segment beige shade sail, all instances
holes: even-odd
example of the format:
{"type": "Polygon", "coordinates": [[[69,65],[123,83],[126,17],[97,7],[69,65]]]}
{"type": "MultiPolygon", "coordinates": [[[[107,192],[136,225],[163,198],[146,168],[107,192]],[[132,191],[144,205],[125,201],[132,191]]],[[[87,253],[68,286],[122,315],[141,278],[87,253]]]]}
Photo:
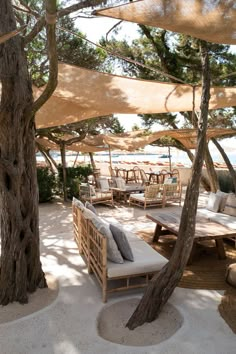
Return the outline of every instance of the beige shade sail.
{"type": "MultiPolygon", "coordinates": [[[[116,113],[127,114],[162,113],[186,111],[192,111],[193,107],[193,89],[190,85],[167,83],[145,80],[128,78],[99,72],[65,64],[59,64],[59,70],[58,85],[53,95],[44,105],[36,115],[36,120],[37,128],[41,128],[50,127],[72,123],[95,117],[111,115],[116,113]]],[[[209,108],[213,109],[236,106],[236,87],[221,88],[219,87],[212,87],[209,108]]],[[[200,111],[201,87],[196,87],[195,94],[195,110],[200,111]]],[[[41,90],[37,90],[36,97],[40,94],[41,90]]]]}
{"type": "MultiPolygon", "coordinates": [[[[197,129],[178,129],[174,130],[165,130],[147,134],[142,131],[129,132],[122,134],[102,134],[94,136],[87,136],[82,142],[74,143],[65,147],[68,150],[82,152],[94,152],[108,150],[109,145],[111,149],[115,149],[129,151],[133,151],[146,146],[163,137],[171,137],[181,142],[186,148],[191,149],[196,148],[197,138],[197,129]]],[[[232,136],[236,135],[236,130],[231,129],[213,128],[209,128],[207,131],[207,141],[214,137],[232,136]]],[[[46,138],[37,138],[36,141],[46,148],[54,150],[58,150],[59,146],[46,138]]]]}
{"type": "MultiPolygon", "coordinates": [[[[110,135],[104,136],[104,142],[109,145],[112,149],[119,149],[123,150],[132,151],[143,147],[154,142],[162,137],[169,137],[174,138],[179,141],[187,148],[192,149],[196,148],[197,138],[197,129],[177,129],[175,130],[165,130],[152,133],[148,135],[144,135],[138,136],[134,138],[130,137],[124,138],[110,135]]],[[[208,142],[212,137],[232,136],[236,135],[236,130],[230,129],[213,128],[209,128],[206,133],[208,142]]]]}
{"type": "MultiPolygon", "coordinates": [[[[84,143],[80,142],[79,142],[69,145],[65,145],[66,150],[71,151],[86,153],[93,152],[105,151],[108,150],[108,147],[104,146],[100,147],[98,146],[88,145],[84,143]]],[[[60,146],[54,142],[46,138],[36,138],[36,143],[40,144],[43,147],[48,150],[60,150],[60,146]]]]}
{"type": "Polygon", "coordinates": [[[214,43],[231,44],[236,44],[236,11],[235,0],[175,0],[144,0],[142,1],[137,1],[115,7],[99,10],[94,13],[97,15],[106,16],[155,27],[166,29],[175,32],[182,33],[214,43]]]}

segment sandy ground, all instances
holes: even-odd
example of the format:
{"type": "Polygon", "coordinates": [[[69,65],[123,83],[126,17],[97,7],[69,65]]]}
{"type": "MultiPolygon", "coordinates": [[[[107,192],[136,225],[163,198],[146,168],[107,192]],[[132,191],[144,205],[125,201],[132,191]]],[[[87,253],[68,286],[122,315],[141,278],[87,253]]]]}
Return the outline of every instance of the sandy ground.
{"type": "MultiPolygon", "coordinates": [[[[65,354],[102,354],[106,353],[115,354],[169,354],[235,354],[236,337],[218,313],[218,306],[221,300],[222,292],[214,291],[184,289],[176,288],[168,303],[180,314],[181,320],[171,334],[158,344],[144,342],[141,347],[142,339],[150,333],[151,338],[154,331],[150,331],[150,327],[144,328],[145,335],[138,332],[133,332],[134,337],[138,337],[139,343],[118,344],[103,338],[99,335],[98,326],[100,316],[108,307],[113,310],[109,314],[109,327],[114,334],[118,328],[116,320],[120,311],[120,305],[125,313],[125,304],[129,308],[134,299],[140,298],[143,290],[136,290],[110,295],[107,305],[101,302],[101,290],[95,278],[87,273],[87,269],[82,259],[79,255],[77,247],[73,239],[71,205],[60,203],[40,205],[41,258],[44,271],[54,276],[60,284],[58,295],[55,300],[45,307],[45,298],[39,290],[36,294],[42,305],[41,310],[37,311],[31,307],[31,303],[25,306],[32,309],[31,314],[16,318],[9,322],[0,324],[0,354],[7,354],[65,354]]],[[[132,208],[125,206],[112,208],[104,206],[97,206],[99,214],[111,221],[118,220],[128,229],[134,231],[152,227],[149,220],[145,216],[146,212],[139,208],[132,208]]],[[[161,319],[159,324],[169,332],[170,316],[165,319],[161,319]]]]}

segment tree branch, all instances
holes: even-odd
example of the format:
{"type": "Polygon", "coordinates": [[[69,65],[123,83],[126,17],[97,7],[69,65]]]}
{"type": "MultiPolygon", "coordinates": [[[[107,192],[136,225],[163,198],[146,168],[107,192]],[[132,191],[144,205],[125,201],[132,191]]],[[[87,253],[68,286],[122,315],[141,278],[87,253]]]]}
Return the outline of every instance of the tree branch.
{"type": "Polygon", "coordinates": [[[1,35],[0,38],[0,44],[4,43],[5,42],[13,37],[14,37],[24,30],[27,26],[28,25],[24,25],[19,28],[13,31],[9,32],[6,33],[1,35]]]}
{"type": "MultiPolygon", "coordinates": [[[[105,2],[103,1],[105,0],[87,0],[83,1],[78,2],[80,3],[75,4],[63,9],[59,10],[56,17],[60,18],[70,14],[71,13],[82,9],[88,7],[97,6],[105,2]]],[[[46,24],[46,21],[44,16],[42,16],[36,23],[32,30],[31,31],[25,38],[25,44],[27,44],[32,41],[35,36],[41,31],[46,24]]]]}
{"type": "Polygon", "coordinates": [[[56,0],[46,0],[46,10],[47,32],[47,39],[49,63],[49,79],[46,87],[41,96],[37,99],[33,105],[32,114],[34,115],[49,98],[53,93],[56,88],[57,84],[58,70],[57,45],[56,40],[56,35],[55,31],[56,27],[57,10],[56,5],[56,0]]]}

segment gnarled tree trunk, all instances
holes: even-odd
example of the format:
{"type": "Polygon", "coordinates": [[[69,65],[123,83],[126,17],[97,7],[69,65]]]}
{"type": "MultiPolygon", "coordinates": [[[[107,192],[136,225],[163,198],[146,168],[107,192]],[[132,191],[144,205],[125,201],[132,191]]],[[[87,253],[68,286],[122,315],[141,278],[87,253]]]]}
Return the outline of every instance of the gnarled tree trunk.
{"type": "Polygon", "coordinates": [[[222,156],[227,166],[233,181],[234,188],[236,194],[236,172],[229,159],[227,155],[222,147],[219,143],[215,138],[212,138],[212,141],[218,149],[222,156]]]}
{"type": "MultiPolygon", "coordinates": [[[[200,181],[203,187],[206,191],[210,191],[211,189],[209,179],[202,174],[202,171],[201,173],[201,179],[200,181]]],[[[193,153],[190,150],[186,149],[186,153],[187,153],[189,157],[192,162],[194,161],[194,157],[193,153]]]]}
{"type": "Polygon", "coordinates": [[[178,283],[181,278],[192,248],[195,229],[195,224],[196,214],[199,192],[200,178],[206,144],[206,138],[208,106],[210,95],[210,85],[209,62],[206,42],[201,42],[203,75],[203,88],[201,102],[201,115],[198,130],[198,144],[195,159],[193,165],[192,177],[188,185],[180,223],[179,232],[175,247],[171,258],[167,265],[163,267],[160,273],[154,276],[147,288],[142,299],[137,308],[127,323],[128,329],[134,329],[146,322],[151,322],[157,318],[164,306],[173,292],[178,283]]]}
{"type": "Polygon", "coordinates": [[[217,175],[215,170],[213,161],[209,150],[208,146],[206,146],[205,155],[205,159],[207,171],[209,178],[211,189],[212,192],[216,193],[216,192],[219,188],[219,184],[217,175]]]}
{"type": "MultiPolygon", "coordinates": [[[[38,196],[35,153],[35,127],[34,120],[31,115],[31,111],[33,100],[31,84],[28,73],[26,60],[21,41],[19,37],[14,37],[0,46],[0,77],[2,88],[0,111],[0,212],[1,246],[0,293],[0,304],[5,305],[14,300],[25,304],[28,300],[27,292],[33,292],[38,287],[46,287],[46,281],[41,267],[39,251],[38,204],[38,196]]],[[[0,32],[4,33],[14,30],[16,26],[11,1],[3,0],[0,3],[0,32]]]]}

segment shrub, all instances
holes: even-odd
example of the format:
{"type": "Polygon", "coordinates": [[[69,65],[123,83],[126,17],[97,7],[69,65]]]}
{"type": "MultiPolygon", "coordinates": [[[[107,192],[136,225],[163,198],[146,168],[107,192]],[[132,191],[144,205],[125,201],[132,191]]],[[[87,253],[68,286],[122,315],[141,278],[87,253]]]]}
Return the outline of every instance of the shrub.
{"type": "MultiPolygon", "coordinates": [[[[88,178],[88,176],[92,174],[93,171],[90,165],[80,165],[82,166],[72,167],[67,167],[66,170],[67,186],[66,184],[67,192],[67,197],[72,200],[73,196],[78,197],[79,193],[79,184],[82,182],[86,182],[88,178]]],[[[61,193],[62,193],[63,187],[63,173],[62,166],[59,166],[58,171],[59,188],[61,193]]]]}
{"type": "Polygon", "coordinates": [[[40,203],[49,201],[53,197],[55,185],[56,183],[55,176],[48,167],[38,167],[37,170],[37,175],[39,194],[39,201],[40,203]]]}
{"type": "Polygon", "coordinates": [[[232,178],[229,172],[230,171],[224,170],[219,170],[218,172],[217,170],[218,181],[219,179],[220,190],[226,193],[233,192],[235,192],[233,183],[232,178]]]}

